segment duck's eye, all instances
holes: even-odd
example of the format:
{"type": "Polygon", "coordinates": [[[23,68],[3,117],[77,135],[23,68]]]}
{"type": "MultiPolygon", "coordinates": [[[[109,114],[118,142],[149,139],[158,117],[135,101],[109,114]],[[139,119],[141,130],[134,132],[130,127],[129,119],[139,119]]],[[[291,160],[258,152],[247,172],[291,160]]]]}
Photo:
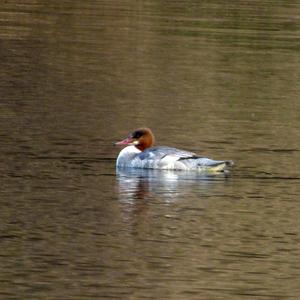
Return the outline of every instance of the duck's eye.
{"type": "Polygon", "coordinates": [[[132,134],[132,138],[137,139],[139,139],[144,133],[141,131],[136,131],[132,134]]]}

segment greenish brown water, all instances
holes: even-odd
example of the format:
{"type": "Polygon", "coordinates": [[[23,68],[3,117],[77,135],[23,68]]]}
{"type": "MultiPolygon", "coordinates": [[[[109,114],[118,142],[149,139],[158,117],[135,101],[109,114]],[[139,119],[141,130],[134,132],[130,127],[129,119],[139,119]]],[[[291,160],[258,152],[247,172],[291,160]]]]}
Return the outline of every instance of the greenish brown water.
{"type": "Polygon", "coordinates": [[[208,299],[298,299],[300,292],[300,208],[299,204],[300,116],[299,4],[295,1],[200,1],[53,1],[49,4],[30,0],[25,2],[7,1],[0,5],[0,146],[1,193],[0,198],[0,298],[7,299],[208,299]],[[156,136],[157,144],[174,146],[217,159],[233,159],[236,164],[230,175],[213,177],[170,172],[137,171],[115,174],[115,160],[119,150],[112,145],[140,125],[151,127],[156,136]]]}

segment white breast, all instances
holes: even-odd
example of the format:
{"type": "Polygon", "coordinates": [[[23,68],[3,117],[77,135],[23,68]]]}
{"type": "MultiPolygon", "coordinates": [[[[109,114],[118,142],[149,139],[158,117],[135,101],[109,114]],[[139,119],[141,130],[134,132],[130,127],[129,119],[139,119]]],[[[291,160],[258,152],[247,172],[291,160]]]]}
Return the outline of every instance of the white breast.
{"type": "Polygon", "coordinates": [[[131,167],[131,165],[133,161],[137,154],[141,152],[141,151],[134,146],[128,146],[121,150],[121,151],[118,156],[117,161],[116,163],[117,167],[131,167]]]}

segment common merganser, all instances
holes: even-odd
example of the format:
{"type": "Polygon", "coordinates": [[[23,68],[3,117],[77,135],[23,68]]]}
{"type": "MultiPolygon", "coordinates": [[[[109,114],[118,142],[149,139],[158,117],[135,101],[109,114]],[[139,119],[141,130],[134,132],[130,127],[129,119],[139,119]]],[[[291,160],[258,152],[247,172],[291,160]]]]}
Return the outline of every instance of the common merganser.
{"type": "Polygon", "coordinates": [[[126,145],[126,147],[120,151],[116,162],[117,168],[138,168],[153,169],[176,170],[186,170],[209,171],[218,172],[223,171],[228,167],[233,165],[233,161],[224,161],[214,160],[200,156],[194,153],[165,146],[153,147],[155,139],[152,131],[148,128],[139,128],[133,132],[125,139],[115,144],[118,145],[126,145]]]}

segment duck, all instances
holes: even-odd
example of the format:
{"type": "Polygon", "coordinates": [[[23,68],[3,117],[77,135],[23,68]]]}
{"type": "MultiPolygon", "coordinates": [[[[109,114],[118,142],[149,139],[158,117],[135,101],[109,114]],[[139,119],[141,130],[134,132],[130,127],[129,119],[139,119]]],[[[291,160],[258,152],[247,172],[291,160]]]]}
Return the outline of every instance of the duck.
{"type": "Polygon", "coordinates": [[[219,172],[223,172],[225,171],[234,164],[232,160],[215,160],[198,155],[195,153],[166,146],[154,146],[155,142],[155,138],[153,133],[150,128],[143,127],[135,130],[124,139],[116,143],[117,146],[125,146],[120,152],[115,163],[117,168],[129,168],[150,169],[173,170],[189,170],[219,172]]]}

